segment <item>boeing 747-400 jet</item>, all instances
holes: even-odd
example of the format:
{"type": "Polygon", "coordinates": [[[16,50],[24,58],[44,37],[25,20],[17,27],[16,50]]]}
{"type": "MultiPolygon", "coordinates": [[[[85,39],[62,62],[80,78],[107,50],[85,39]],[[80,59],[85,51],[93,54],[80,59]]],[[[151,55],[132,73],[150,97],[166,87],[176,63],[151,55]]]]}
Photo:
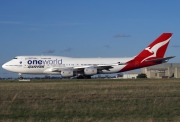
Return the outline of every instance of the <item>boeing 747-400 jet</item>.
{"type": "Polygon", "coordinates": [[[101,74],[117,73],[136,69],[164,63],[176,56],[164,57],[164,56],[172,35],[172,33],[164,33],[161,35],[141,52],[136,56],[127,58],[76,58],[57,56],[18,56],[14,58],[8,62],[1,66],[5,69],[12,72],[19,73],[19,74],[21,78],[21,74],[54,74],[61,75],[61,77],[71,77],[75,76],[79,77],[90,78],[92,75],[101,74]]]}

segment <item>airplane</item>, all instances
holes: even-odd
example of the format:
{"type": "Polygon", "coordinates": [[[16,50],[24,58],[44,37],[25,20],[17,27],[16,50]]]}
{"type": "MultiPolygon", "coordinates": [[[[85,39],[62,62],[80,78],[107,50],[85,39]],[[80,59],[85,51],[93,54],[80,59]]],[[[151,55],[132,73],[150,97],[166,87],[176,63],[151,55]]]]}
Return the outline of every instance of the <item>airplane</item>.
{"type": "Polygon", "coordinates": [[[137,55],[133,57],[125,58],[77,58],[58,56],[17,56],[11,60],[4,64],[2,66],[3,69],[13,72],[18,73],[20,78],[23,78],[21,74],[46,74],[61,75],[62,78],[70,77],[74,77],[75,76],[78,78],[91,78],[91,76],[99,74],[103,74],[118,73],[136,69],[150,66],[168,62],[168,60],[175,57],[176,56],[164,57],[165,53],[169,43],[172,36],[172,33],[163,33],[148,46],[144,49],[137,55]]]}

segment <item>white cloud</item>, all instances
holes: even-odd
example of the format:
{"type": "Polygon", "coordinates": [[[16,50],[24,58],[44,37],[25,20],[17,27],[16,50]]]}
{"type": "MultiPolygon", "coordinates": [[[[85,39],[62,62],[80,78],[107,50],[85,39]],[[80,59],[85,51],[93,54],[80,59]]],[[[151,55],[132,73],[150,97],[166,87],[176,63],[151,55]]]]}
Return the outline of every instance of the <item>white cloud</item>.
{"type": "Polygon", "coordinates": [[[65,49],[59,52],[62,52],[60,53],[67,52],[71,52],[72,50],[72,48],[68,48],[66,49],[65,49]]]}
{"type": "Polygon", "coordinates": [[[22,24],[22,22],[14,21],[0,21],[0,24],[22,24]]]}
{"type": "Polygon", "coordinates": [[[44,53],[54,53],[55,51],[56,50],[52,50],[50,49],[43,52],[44,53]]]}
{"type": "Polygon", "coordinates": [[[102,46],[108,49],[112,48],[108,45],[106,45],[102,46]]]}

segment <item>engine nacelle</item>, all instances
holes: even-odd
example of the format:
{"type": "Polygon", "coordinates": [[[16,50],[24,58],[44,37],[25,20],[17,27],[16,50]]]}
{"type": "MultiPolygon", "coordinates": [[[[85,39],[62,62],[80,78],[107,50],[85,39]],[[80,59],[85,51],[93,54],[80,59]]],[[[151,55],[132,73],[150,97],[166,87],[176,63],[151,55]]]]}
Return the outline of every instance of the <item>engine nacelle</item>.
{"type": "Polygon", "coordinates": [[[72,77],[73,75],[73,70],[69,69],[65,69],[67,70],[62,70],[61,72],[61,76],[64,77],[72,77]]]}
{"type": "Polygon", "coordinates": [[[97,68],[92,67],[88,67],[84,69],[84,74],[87,75],[93,75],[97,74],[97,68]]]}

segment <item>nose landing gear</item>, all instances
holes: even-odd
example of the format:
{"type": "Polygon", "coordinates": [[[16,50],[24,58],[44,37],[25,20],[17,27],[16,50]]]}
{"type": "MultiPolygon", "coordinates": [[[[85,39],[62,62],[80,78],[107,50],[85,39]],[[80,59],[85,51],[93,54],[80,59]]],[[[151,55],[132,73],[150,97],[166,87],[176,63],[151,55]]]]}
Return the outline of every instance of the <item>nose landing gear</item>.
{"type": "Polygon", "coordinates": [[[19,79],[23,79],[22,74],[20,73],[18,73],[19,77],[19,79]]]}

